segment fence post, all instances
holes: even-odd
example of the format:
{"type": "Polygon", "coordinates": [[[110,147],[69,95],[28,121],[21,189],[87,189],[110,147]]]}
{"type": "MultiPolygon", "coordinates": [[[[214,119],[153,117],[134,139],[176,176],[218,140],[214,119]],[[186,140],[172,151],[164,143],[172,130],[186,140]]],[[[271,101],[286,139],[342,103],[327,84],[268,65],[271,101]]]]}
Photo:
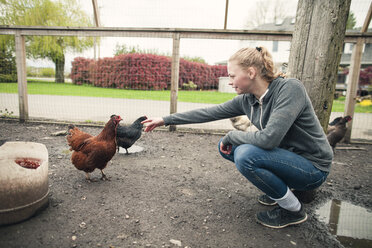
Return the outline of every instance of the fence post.
{"type": "MultiPolygon", "coordinates": [[[[180,56],[179,52],[180,44],[180,34],[178,33],[174,33],[173,36],[173,49],[172,56],[171,77],[171,86],[170,107],[170,114],[176,113],[177,111],[178,88],[179,76],[179,70],[180,56]]],[[[169,127],[169,131],[174,131],[176,130],[176,126],[174,125],[170,125],[169,127]]]]}
{"type": "Polygon", "coordinates": [[[18,84],[18,88],[19,110],[19,118],[20,122],[24,122],[29,119],[28,110],[28,99],[27,90],[26,67],[26,58],[25,41],[25,37],[22,35],[17,30],[16,36],[15,34],[16,56],[17,74],[18,84]]]}
{"type": "MultiPolygon", "coordinates": [[[[345,103],[344,116],[350,115],[354,117],[354,112],[356,101],[357,90],[359,79],[361,64],[363,41],[361,38],[358,38],[357,43],[354,45],[352,53],[351,60],[349,75],[347,85],[347,91],[345,103]]],[[[351,139],[351,133],[353,120],[347,124],[348,128],[346,133],[344,137],[344,142],[350,143],[351,139]]]]}
{"type": "MultiPolygon", "coordinates": [[[[356,100],[356,93],[359,81],[360,70],[361,66],[363,44],[365,43],[365,40],[361,38],[358,38],[356,43],[353,48],[350,67],[350,72],[347,85],[347,94],[345,102],[344,116],[349,115],[354,117],[354,112],[356,100]]],[[[367,30],[371,20],[372,12],[372,4],[371,2],[368,12],[361,30],[361,33],[365,33],[367,30]]],[[[351,142],[351,133],[353,120],[351,122],[347,124],[348,128],[346,133],[344,137],[344,142],[349,143],[351,142]]]]}
{"type": "Polygon", "coordinates": [[[228,12],[229,0],[226,0],[225,13],[224,28],[226,31],[227,25],[228,12]]]}
{"type": "MultiPolygon", "coordinates": [[[[100,17],[99,10],[97,2],[97,0],[92,0],[93,10],[95,23],[96,27],[100,27],[100,17]]],[[[100,45],[99,38],[97,39],[96,35],[94,38],[93,36],[94,48],[94,60],[97,60],[97,42],[98,44],[98,59],[100,56],[100,45]],[[98,39],[98,43],[97,41],[98,39]]]]}

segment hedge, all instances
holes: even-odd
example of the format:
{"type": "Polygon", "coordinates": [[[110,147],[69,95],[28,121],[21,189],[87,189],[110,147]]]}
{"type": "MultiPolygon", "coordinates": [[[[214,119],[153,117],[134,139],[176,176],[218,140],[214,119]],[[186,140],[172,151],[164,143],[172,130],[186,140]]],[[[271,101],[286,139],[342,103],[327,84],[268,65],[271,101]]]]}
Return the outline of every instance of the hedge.
{"type": "MultiPolygon", "coordinates": [[[[149,54],[122,54],[117,56],[109,58],[102,58],[96,61],[92,59],[78,57],[72,62],[71,79],[74,84],[91,84],[98,87],[147,90],[161,90],[170,89],[171,75],[171,57],[149,54]]],[[[222,76],[227,76],[227,70],[226,66],[209,65],[180,59],[179,78],[179,88],[185,84],[189,84],[190,81],[197,85],[197,89],[218,89],[218,78],[222,76]]]]}

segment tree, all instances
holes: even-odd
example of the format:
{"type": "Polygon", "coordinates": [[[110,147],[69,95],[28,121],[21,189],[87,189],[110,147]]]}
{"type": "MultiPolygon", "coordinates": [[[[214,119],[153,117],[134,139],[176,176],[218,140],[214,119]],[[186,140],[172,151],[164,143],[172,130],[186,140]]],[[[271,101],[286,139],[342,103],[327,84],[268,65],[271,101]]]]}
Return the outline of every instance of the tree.
{"type": "Polygon", "coordinates": [[[116,45],[114,52],[115,55],[126,54],[132,54],[136,53],[143,54],[152,54],[156,55],[171,56],[168,54],[161,53],[156,49],[141,49],[138,45],[136,46],[128,46],[124,44],[123,45],[117,44],[116,45]]]}
{"type": "MultiPolygon", "coordinates": [[[[170,57],[172,56],[168,53],[162,53],[160,52],[156,49],[141,49],[138,45],[136,46],[128,46],[124,44],[122,45],[118,44],[117,43],[114,51],[114,55],[116,56],[122,54],[134,54],[132,53],[147,54],[160,55],[170,57]]],[[[199,57],[183,56],[182,58],[188,61],[195,62],[197,62],[207,64],[205,60],[201,57],[199,57]]]]}
{"type": "MultiPolygon", "coordinates": [[[[0,9],[1,13],[0,20],[0,24],[5,25],[49,26],[93,26],[85,12],[81,11],[76,0],[60,0],[56,1],[48,0],[0,0],[0,9]]],[[[49,59],[55,63],[55,69],[56,73],[55,78],[56,82],[64,82],[65,53],[69,50],[80,52],[88,48],[93,46],[93,38],[53,36],[26,36],[26,50],[28,58],[40,59],[49,59]]],[[[0,37],[0,39],[9,39],[9,37],[0,37]]],[[[12,49],[14,52],[14,40],[12,45],[12,49]]]]}
{"type": "Polygon", "coordinates": [[[288,0],[259,0],[256,4],[253,11],[251,11],[252,14],[249,18],[249,20],[246,25],[247,28],[254,28],[266,23],[276,23],[281,20],[284,20],[288,15],[288,8],[292,8],[294,4],[288,3],[288,0]]]}
{"type": "Polygon", "coordinates": [[[0,82],[17,82],[17,75],[15,57],[12,53],[13,52],[9,51],[5,45],[0,46],[0,82]]]}
{"type": "Polygon", "coordinates": [[[325,131],[328,124],[333,101],[339,63],[345,35],[346,26],[351,0],[335,0],[331,1],[315,0],[299,0],[296,17],[296,22],[290,49],[289,66],[289,76],[297,78],[303,82],[309,95],[318,118],[325,131]]]}
{"type": "Polygon", "coordinates": [[[348,17],[346,26],[346,30],[350,30],[354,29],[354,28],[356,24],[356,19],[353,12],[350,12],[348,17]]]}

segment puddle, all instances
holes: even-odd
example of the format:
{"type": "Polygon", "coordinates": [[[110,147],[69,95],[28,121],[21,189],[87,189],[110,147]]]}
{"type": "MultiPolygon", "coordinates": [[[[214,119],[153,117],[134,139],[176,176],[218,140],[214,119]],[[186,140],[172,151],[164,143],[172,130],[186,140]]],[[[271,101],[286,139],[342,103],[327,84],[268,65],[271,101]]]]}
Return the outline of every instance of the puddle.
{"type": "Polygon", "coordinates": [[[346,247],[353,248],[368,248],[372,247],[372,212],[362,207],[354,205],[350,203],[334,199],[321,206],[316,212],[319,220],[325,223],[329,228],[330,233],[336,236],[340,243],[346,247]]]}
{"type": "MultiPolygon", "coordinates": [[[[131,146],[129,149],[128,147],[128,152],[129,154],[133,153],[137,153],[143,151],[144,149],[145,148],[135,145],[131,146]]],[[[120,147],[119,146],[119,151],[118,153],[122,154],[126,154],[126,150],[124,148],[120,147]]]]}

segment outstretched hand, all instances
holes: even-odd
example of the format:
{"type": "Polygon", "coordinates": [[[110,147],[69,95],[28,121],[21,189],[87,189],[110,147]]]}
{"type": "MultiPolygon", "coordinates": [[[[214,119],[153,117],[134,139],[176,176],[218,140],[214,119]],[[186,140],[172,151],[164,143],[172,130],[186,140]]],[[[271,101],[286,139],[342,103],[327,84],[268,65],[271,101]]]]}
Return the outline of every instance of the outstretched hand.
{"type": "Polygon", "coordinates": [[[153,130],[154,129],[159,126],[163,126],[164,124],[164,120],[161,118],[149,118],[141,122],[141,124],[145,124],[145,130],[143,131],[148,132],[149,132],[153,130]]]}

